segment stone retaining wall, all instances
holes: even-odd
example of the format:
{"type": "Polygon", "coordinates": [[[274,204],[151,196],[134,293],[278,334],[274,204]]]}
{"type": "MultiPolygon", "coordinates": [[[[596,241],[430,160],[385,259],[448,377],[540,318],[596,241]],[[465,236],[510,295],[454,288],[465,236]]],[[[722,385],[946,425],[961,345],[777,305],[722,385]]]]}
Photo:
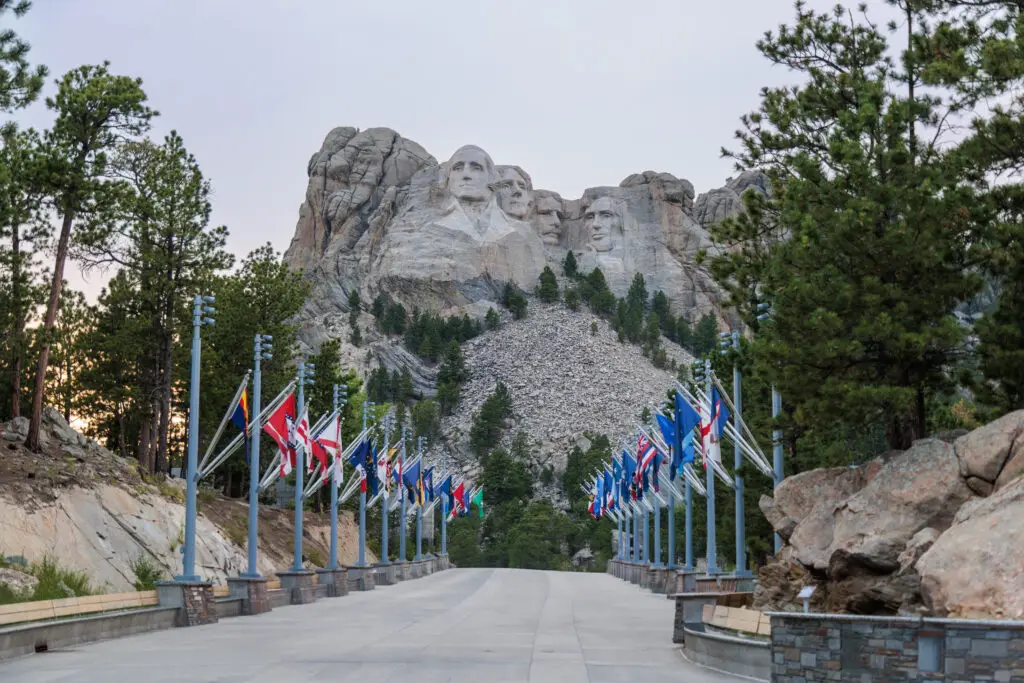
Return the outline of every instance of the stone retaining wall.
{"type": "Polygon", "coordinates": [[[973,681],[993,681],[997,683],[1024,683],[1024,622],[1011,622],[899,617],[872,617],[849,615],[771,613],[772,681],[779,683],[807,683],[813,681],[843,681],[880,683],[937,680],[953,683],[973,681]]]}

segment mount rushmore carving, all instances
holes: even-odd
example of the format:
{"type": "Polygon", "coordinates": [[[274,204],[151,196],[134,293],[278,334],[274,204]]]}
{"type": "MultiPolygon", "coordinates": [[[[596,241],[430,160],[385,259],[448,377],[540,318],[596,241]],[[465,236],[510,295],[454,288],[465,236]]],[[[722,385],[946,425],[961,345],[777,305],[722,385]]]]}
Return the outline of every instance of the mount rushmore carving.
{"type": "Polygon", "coordinates": [[[739,194],[749,186],[765,189],[764,177],[749,172],[694,201],[693,184],[666,173],[645,172],[627,177],[616,187],[589,188],[579,200],[566,200],[553,191],[535,189],[529,174],[517,165],[497,165],[486,151],[474,145],[463,146],[442,164],[416,143],[387,128],[358,129],[345,127],[332,130],[307,167],[309,182],[294,236],[284,258],[292,267],[305,269],[314,290],[305,308],[306,337],[315,331],[316,321],[347,309],[348,293],[355,289],[366,302],[383,292],[410,307],[444,312],[459,308],[482,312],[500,298],[506,281],[531,291],[546,264],[558,272],[568,250],[574,251],[583,272],[600,266],[615,294],[624,296],[635,273],[643,273],[649,291],[664,290],[677,310],[694,320],[706,312],[718,313],[719,294],[708,276],[693,265],[697,250],[711,247],[706,226],[739,210],[739,194]]]}

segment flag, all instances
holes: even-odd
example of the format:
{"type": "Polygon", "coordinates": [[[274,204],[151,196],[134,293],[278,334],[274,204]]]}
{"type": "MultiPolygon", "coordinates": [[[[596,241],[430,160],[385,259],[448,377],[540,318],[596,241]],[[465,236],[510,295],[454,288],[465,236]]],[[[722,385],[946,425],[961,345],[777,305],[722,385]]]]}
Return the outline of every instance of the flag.
{"type": "Polygon", "coordinates": [[[289,437],[296,412],[296,405],[294,393],[290,393],[267,419],[263,429],[277,444],[281,457],[280,472],[281,476],[287,476],[295,466],[295,453],[289,437]]]}
{"type": "Polygon", "coordinates": [[[401,491],[402,485],[402,477],[404,464],[405,450],[404,441],[402,448],[392,470],[393,484],[399,491],[401,491]]]}
{"type": "Polygon", "coordinates": [[[433,482],[433,475],[434,467],[430,467],[425,470],[422,477],[423,483],[424,499],[427,504],[431,503],[435,498],[433,482]]]}
{"type": "Polygon", "coordinates": [[[415,504],[420,504],[420,497],[422,481],[421,466],[421,462],[416,462],[403,476],[403,480],[409,502],[415,504]]]}
{"type": "Polygon", "coordinates": [[[484,515],[483,490],[482,488],[474,494],[470,503],[478,506],[479,513],[479,517],[483,519],[484,515]]]}
{"type": "Polygon", "coordinates": [[[451,497],[452,499],[452,504],[450,508],[450,518],[460,513],[461,509],[464,505],[464,482],[460,482],[452,491],[451,497]]]}
{"type": "Polygon", "coordinates": [[[621,493],[623,498],[627,500],[636,499],[635,482],[636,462],[629,452],[624,450],[622,456],[623,467],[622,486],[621,493]]]}
{"type": "Polygon", "coordinates": [[[589,503],[588,504],[588,513],[596,519],[597,517],[595,510],[595,495],[592,490],[592,492],[588,494],[589,503]]]}
{"type": "Polygon", "coordinates": [[[366,464],[368,460],[372,458],[371,448],[368,440],[363,440],[349,456],[349,462],[356,471],[360,478],[360,491],[366,494],[368,486],[368,478],[366,464]]]}
{"type": "Polygon", "coordinates": [[[245,456],[245,462],[250,463],[249,411],[246,389],[243,389],[238,402],[235,407],[231,420],[243,433],[245,456]]]}
{"type": "Polygon", "coordinates": [[[453,509],[452,492],[452,478],[449,474],[440,485],[439,490],[440,495],[446,499],[448,512],[453,509]]]}
{"type": "Polygon", "coordinates": [[[392,448],[378,457],[376,465],[376,474],[378,481],[382,483],[385,492],[390,493],[393,476],[392,465],[391,461],[392,457],[398,453],[399,447],[397,446],[392,448]]]}
{"type": "Polygon", "coordinates": [[[610,473],[606,467],[603,474],[603,489],[605,496],[605,509],[614,511],[614,504],[615,500],[613,492],[614,490],[613,480],[611,472],[610,473]]]}
{"type": "Polygon", "coordinates": [[[312,472],[314,463],[313,458],[310,435],[310,427],[308,417],[308,406],[303,409],[302,414],[297,422],[293,424],[293,430],[292,439],[293,447],[296,451],[301,446],[305,455],[307,472],[312,472]]]}
{"type": "Polygon", "coordinates": [[[311,440],[314,456],[321,462],[322,470],[322,480],[326,481],[328,476],[332,476],[336,487],[343,483],[343,464],[341,460],[341,425],[340,416],[335,414],[332,420],[311,440]]]}
{"type": "Polygon", "coordinates": [[[701,427],[702,446],[706,468],[709,460],[721,464],[721,448],[720,443],[726,422],[729,416],[729,412],[715,386],[712,390],[710,406],[701,405],[702,418],[701,427]],[[710,409],[710,413],[705,412],[710,409]]]}
{"type": "Polygon", "coordinates": [[[603,478],[599,477],[594,481],[593,488],[593,496],[595,500],[594,505],[594,515],[596,519],[600,519],[603,511],[603,478]]]}

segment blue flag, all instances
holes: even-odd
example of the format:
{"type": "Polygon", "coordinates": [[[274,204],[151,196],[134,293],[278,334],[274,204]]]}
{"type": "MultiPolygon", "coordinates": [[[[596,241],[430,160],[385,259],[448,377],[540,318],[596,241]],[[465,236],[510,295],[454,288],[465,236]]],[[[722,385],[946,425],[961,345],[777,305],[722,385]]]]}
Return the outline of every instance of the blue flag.
{"type": "Polygon", "coordinates": [[[596,519],[600,519],[604,507],[603,492],[603,477],[598,477],[595,482],[593,491],[594,493],[594,497],[593,514],[596,519]]]}
{"type": "Polygon", "coordinates": [[[680,428],[680,437],[692,431],[700,422],[700,417],[698,413],[688,402],[683,399],[681,394],[677,391],[675,397],[676,423],[680,428]]]}
{"type": "Polygon", "coordinates": [[[423,472],[423,485],[425,502],[429,503],[433,501],[435,494],[433,484],[433,475],[434,467],[430,467],[423,472]]]}
{"type": "Polygon", "coordinates": [[[419,495],[420,491],[419,487],[422,482],[421,475],[421,463],[417,462],[412,468],[403,473],[403,481],[406,489],[408,501],[414,504],[418,503],[420,499],[419,495]]]}
{"type": "Polygon", "coordinates": [[[718,433],[717,435],[720,440],[730,416],[730,412],[724,401],[718,391],[717,387],[712,388],[712,412],[717,407],[720,411],[717,419],[718,433]]]}
{"type": "Polygon", "coordinates": [[[604,490],[608,509],[613,510],[615,509],[613,492],[614,488],[613,480],[611,472],[606,469],[605,468],[603,477],[604,479],[604,490]]]}

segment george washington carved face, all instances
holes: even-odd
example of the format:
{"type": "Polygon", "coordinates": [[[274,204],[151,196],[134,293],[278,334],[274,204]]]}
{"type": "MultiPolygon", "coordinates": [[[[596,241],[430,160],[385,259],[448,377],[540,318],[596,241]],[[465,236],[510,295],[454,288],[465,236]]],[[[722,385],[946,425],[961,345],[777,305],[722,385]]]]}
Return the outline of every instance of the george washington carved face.
{"type": "Polygon", "coordinates": [[[479,147],[468,145],[456,151],[449,161],[447,188],[450,193],[460,201],[481,202],[488,200],[491,195],[490,184],[496,180],[495,167],[489,155],[479,147]]]}

